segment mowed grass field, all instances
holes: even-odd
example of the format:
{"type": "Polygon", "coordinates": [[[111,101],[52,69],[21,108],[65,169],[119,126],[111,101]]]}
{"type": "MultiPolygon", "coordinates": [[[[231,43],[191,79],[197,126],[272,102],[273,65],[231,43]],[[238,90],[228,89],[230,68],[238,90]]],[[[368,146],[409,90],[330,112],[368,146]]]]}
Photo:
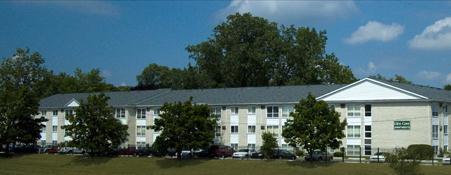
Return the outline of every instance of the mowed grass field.
{"type": "MultiPolygon", "coordinates": [[[[107,158],[87,158],[78,156],[62,155],[27,155],[25,156],[18,156],[11,158],[0,158],[0,174],[47,175],[56,174],[73,175],[84,174],[88,175],[115,174],[127,174],[186,175],[252,175],[301,175],[311,174],[314,175],[370,175],[395,174],[387,165],[381,164],[336,163],[322,163],[292,162],[276,160],[269,161],[253,160],[172,160],[161,158],[143,158],[129,157],[107,158]]],[[[451,174],[451,166],[421,166],[421,170],[424,174],[437,175],[447,175],[451,174]]]]}

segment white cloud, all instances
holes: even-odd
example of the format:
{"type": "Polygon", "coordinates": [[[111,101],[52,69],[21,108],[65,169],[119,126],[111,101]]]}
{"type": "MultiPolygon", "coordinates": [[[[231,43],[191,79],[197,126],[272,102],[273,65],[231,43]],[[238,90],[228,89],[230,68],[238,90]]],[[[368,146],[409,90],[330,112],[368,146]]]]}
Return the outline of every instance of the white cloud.
{"type": "Polygon", "coordinates": [[[45,1],[47,0],[39,1],[30,1],[24,0],[26,1],[12,1],[18,4],[35,5],[49,6],[54,7],[63,8],[68,10],[75,11],[80,13],[97,15],[106,16],[115,16],[119,15],[119,12],[116,6],[115,6],[109,2],[105,1],[45,1]]]}
{"type": "Polygon", "coordinates": [[[433,24],[425,28],[423,32],[422,33],[415,36],[409,43],[411,48],[419,49],[432,50],[447,49],[451,49],[451,17],[448,17],[437,21],[433,24]]]}
{"type": "Polygon", "coordinates": [[[376,67],[376,65],[372,62],[370,61],[368,64],[368,70],[373,71],[375,71],[376,67]]]}
{"type": "Polygon", "coordinates": [[[446,82],[449,83],[451,83],[451,73],[449,73],[446,78],[446,82]]]}
{"type": "Polygon", "coordinates": [[[352,1],[288,1],[278,0],[280,1],[272,0],[259,1],[243,0],[234,0],[225,8],[219,11],[219,15],[223,17],[236,12],[243,13],[249,12],[254,15],[263,17],[280,22],[290,22],[302,20],[303,21],[307,21],[323,19],[333,19],[346,16],[352,13],[357,11],[357,5],[352,1]]]}
{"type": "Polygon", "coordinates": [[[424,71],[420,71],[418,74],[418,77],[423,78],[421,79],[431,80],[439,78],[441,75],[441,73],[434,71],[430,71],[422,70],[424,71]]]}
{"type": "Polygon", "coordinates": [[[377,67],[375,63],[371,61],[369,62],[368,63],[366,68],[359,68],[359,72],[365,77],[375,74],[376,72],[377,67]]]}
{"type": "Polygon", "coordinates": [[[404,27],[400,25],[395,23],[389,24],[385,24],[375,21],[370,21],[365,25],[361,26],[354,32],[352,34],[349,38],[345,39],[346,42],[350,44],[354,44],[363,43],[370,41],[377,41],[386,42],[390,41],[394,39],[403,33],[404,29],[404,27]]]}

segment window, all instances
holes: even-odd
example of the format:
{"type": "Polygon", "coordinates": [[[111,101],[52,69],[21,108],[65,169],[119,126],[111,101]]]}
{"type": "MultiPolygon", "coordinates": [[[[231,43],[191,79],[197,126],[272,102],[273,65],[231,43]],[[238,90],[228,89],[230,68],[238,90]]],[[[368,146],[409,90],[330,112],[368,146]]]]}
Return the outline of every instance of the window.
{"type": "Polygon", "coordinates": [[[432,138],[434,139],[438,139],[438,125],[432,125],[432,138]]]}
{"type": "Polygon", "coordinates": [[[160,109],[154,109],[153,112],[154,117],[155,116],[159,116],[160,114],[160,109]]]}
{"type": "Polygon", "coordinates": [[[438,117],[438,110],[437,112],[438,107],[435,105],[433,105],[432,108],[432,116],[434,117],[438,117]]]}
{"type": "Polygon", "coordinates": [[[432,146],[433,150],[434,150],[434,154],[437,154],[438,152],[438,146],[432,146]]]}
{"type": "Polygon", "coordinates": [[[145,137],[146,133],[146,126],[137,126],[137,131],[136,132],[138,137],[145,137]]]}
{"type": "Polygon", "coordinates": [[[238,132],[238,126],[231,126],[231,133],[233,134],[237,134],[238,132]]]}
{"type": "Polygon", "coordinates": [[[365,150],[365,155],[371,155],[371,145],[366,145],[364,146],[365,150]]]}
{"type": "Polygon", "coordinates": [[[55,133],[57,132],[58,126],[52,126],[52,132],[55,133]]]}
{"type": "Polygon", "coordinates": [[[234,115],[238,115],[238,107],[231,107],[231,114],[234,115]]]}
{"type": "Polygon", "coordinates": [[[448,125],[444,125],[443,128],[445,137],[446,136],[448,136],[448,125]]]}
{"type": "Polygon", "coordinates": [[[215,129],[215,135],[216,137],[220,137],[221,135],[221,126],[216,126],[215,129]]]}
{"type": "Polygon", "coordinates": [[[146,109],[137,109],[137,114],[136,115],[137,119],[146,119],[146,109]]]}
{"type": "Polygon", "coordinates": [[[277,125],[268,125],[267,128],[267,132],[274,133],[272,134],[276,136],[278,133],[279,126],[277,125]]]}
{"type": "Polygon", "coordinates": [[[347,137],[350,138],[360,138],[360,126],[358,125],[348,125],[347,128],[347,137]]]}
{"type": "Polygon", "coordinates": [[[444,145],[444,151],[447,151],[448,153],[448,145],[444,145]]]}
{"type": "Polygon", "coordinates": [[[233,143],[230,145],[233,150],[238,150],[238,144],[234,143],[233,143]]]}
{"type": "Polygon", "coordinates": [[[365,137],[370,138],[371,138],[371,125],[365,125],[365,137]]]}
{"type": "Polygon", "coordinates": [[[256,126],[254,125],[249,125],[248,128],[248,134],[255,134],[256,126]]]}
{"type": "Polygon", "coordinates": [[[41,132],[44,133],[46,132],[46,125],[45,125],[41,128],[41,132]]]}
{"type": "Polygon", "coordinates": [[[221,117],[221,108],[219,107],[214,107],[212,108],[211,109],[212,116],[213,114],[217,120],[218,119],[221,117]]]}
{"type": "Polygon", "coordinates": [[[256,107],[254,106],[250,106],[248,109],[248,114],[256,114],[256,107]]]}
{"type": "Polygon", "coordinates": [[[270,118],[278,118],[279,116],[278,117],[279,112],[279,108],[276,106],[268,106],[267,109],[267,117],[270,118]]]}
{"type": "Polygon", "coordinates": [[[284,106],[282,109],[282,117],[289,117],[291,112],[293,112],[293,107],[291,106],[284,106]]]}
{"type": "Polygon", "coordinates": [[[346,152],[347,156],[359,156],[360,154],[360,145],[347,145],[347,150],[346,152]]]}
{"type": "Polygon", "coordinates": [[[52,141],[52,146],[56,146],[57,145],[57,141],[55,140],[52,141]]]}
{"type": "Polygon", "coordinates": [[[347,105],[347,113],[348,117],[360,117],[361,115],[360,106],[358,105],[353,105],[349,104],[351,105],[347,105]]]}
{"type": "Polygon", "coordinates": [[[255,144],[248,144],[248,148],[250,151],[254,151],[256,147],[255,144]]]}
{"type": "Polygon", "coordinates": [[[116,108],[115,114],[116,116],[116,118],[125,118],[125,109],[123,108],[116,108]]]}
{"type": "Polygon", "coordinates": [[[72,110],[65,110],[65,116],[68,116],[73,115],[74,111],[72,110]]]}
{"type": "Polygon", "coordinates": [[[146,146],[146,142],[137,142],[137,147],[140,148],[145,148],[146,146]]]}
{"type": "Polygon", "coordinates": [[[46,111],[44,110],[39,113],[43,116],[47,115],[46,114],[46,111]]]}
{"type": "Polygon", "coordinates": [[[371,109],[372,108],[371,105],[365,105],[365,116],[367,117],[372,116],[371,109]]]}
{"type": "Polygon", "coordinates": [[[54,110],[53,112],[53,116],[57,116],[58,114],[58,110],[54,110]]]}
{"type": "Polygon", "coordinates": [[[288,144],[282,144],[281,147],[281,149],[286,150],[288,150],[289,146],[288,148],[288,144]]]}
{"type": "Polygon", "coordinates": [[[364,144],[371,144],[371,139],[365,139],[364,142],[364,144]]]}

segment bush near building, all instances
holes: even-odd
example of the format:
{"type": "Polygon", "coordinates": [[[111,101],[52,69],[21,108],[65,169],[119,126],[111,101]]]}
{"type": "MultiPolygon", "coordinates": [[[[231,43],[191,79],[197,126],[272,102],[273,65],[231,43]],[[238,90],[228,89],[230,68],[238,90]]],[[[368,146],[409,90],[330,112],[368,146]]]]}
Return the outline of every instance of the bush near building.
{"type": "Polygon", "coordinates": [[[408,146],[407,151],[409,159],[422,160],[430,160],[432,159],[434,155],[434,151],[431,145],[421,144],[414,144],[408,146]]]}

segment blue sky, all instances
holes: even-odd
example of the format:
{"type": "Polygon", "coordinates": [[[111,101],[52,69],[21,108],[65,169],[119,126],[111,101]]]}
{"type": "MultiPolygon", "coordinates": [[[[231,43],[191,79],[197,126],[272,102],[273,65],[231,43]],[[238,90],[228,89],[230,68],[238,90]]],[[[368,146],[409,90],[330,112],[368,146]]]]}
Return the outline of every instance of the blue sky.
{"type": "Polygon", "coordinates": [[[57,72],[71,72],[78,67],[87,70],[94,68],[101,69],[108,82],[118,85],[136,85],[136,77],[148,64],[155,63],[173,67],[185,67],[190,60],[184,47],[190,44],[195,44],[205,40],[212,34],[212,29],[229,14],[237,12],[248,12],[267,18],[280,24],[312,27],[327,31],[328,37],[327,50],[336,54],[342,63],[351,67],[356,76],[360,78],[377,73],[390,77],[396,74],[400,74],[417,83],[439,87],[451,82],[451,9],[451,1],[415,1],[411,2],[377,1],[256,1],[237,0],[233,1],[157,1],[135,2],[117,1],[113,2],[97,1],[0,1],[0,58],[11,56],[16,48],[27,47],[44,55],[47,67],[57,72]]]}

